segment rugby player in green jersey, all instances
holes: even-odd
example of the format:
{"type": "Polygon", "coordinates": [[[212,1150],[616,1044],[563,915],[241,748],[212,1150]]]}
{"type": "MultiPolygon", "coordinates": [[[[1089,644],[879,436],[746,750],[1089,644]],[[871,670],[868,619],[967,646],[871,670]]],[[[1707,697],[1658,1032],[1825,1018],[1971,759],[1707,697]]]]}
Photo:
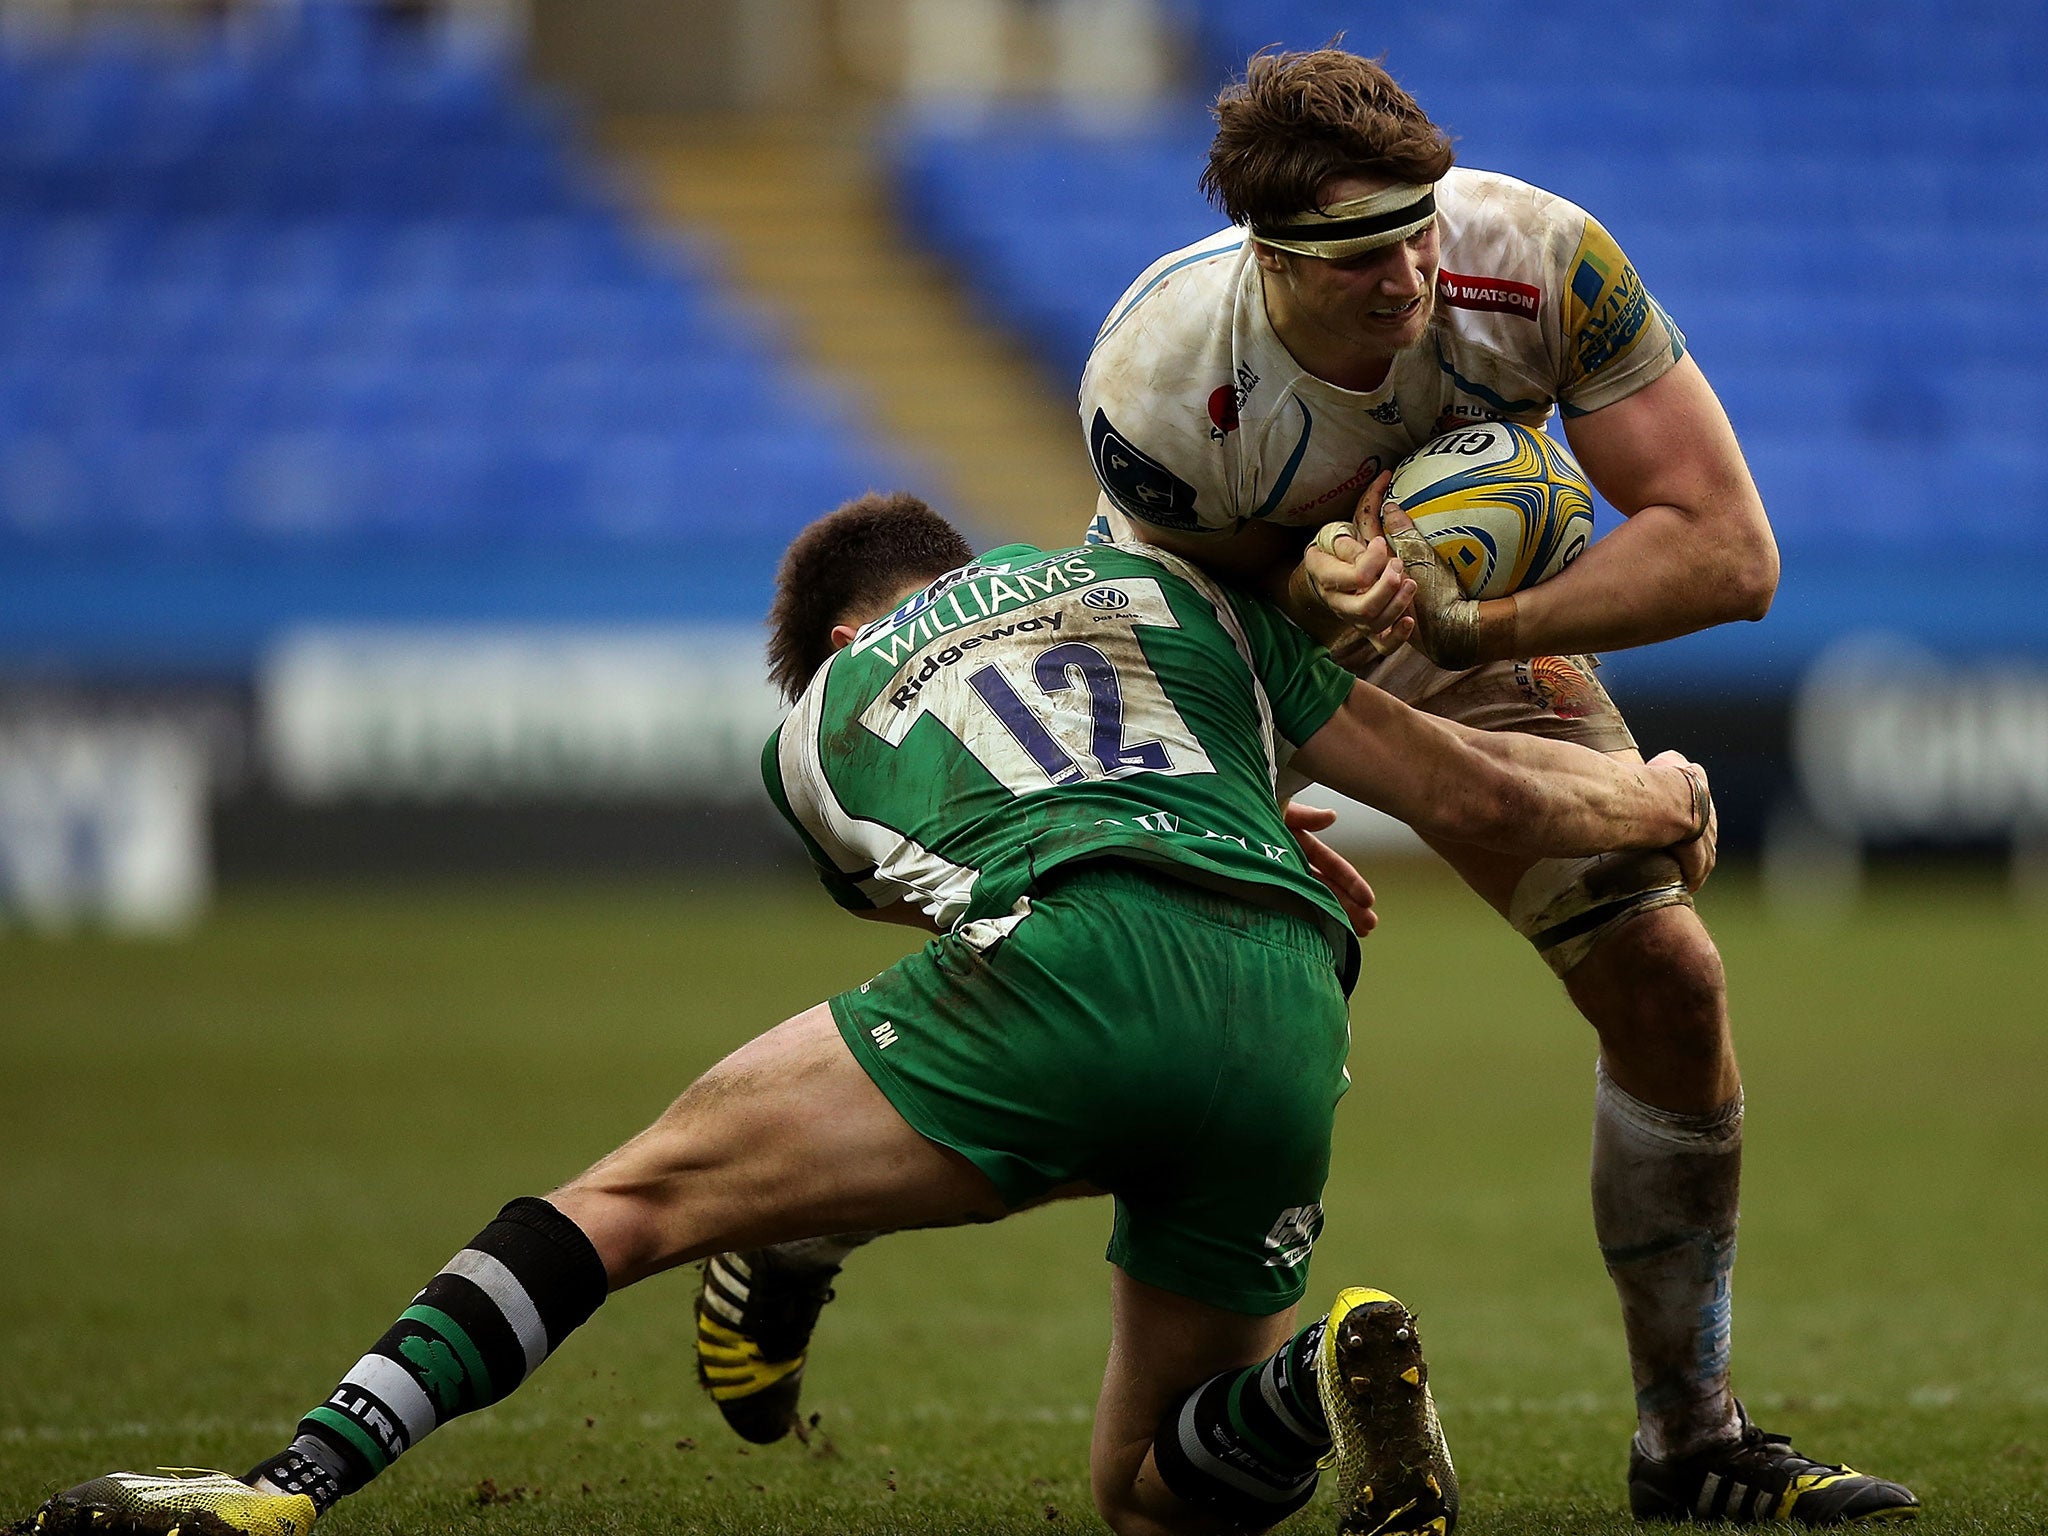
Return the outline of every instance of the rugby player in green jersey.
{"type": "Polygon", "coordinates": [[[836,901],[865,915],[932,928],[935,940],[880,975],[772,1028],[706,1072],[653,1126],[545,1198],[514,1199],[433,1278],[276,1454],[244,1476],[108,1474],[52,1498],[38,1519],[45,1533],[198,1530],[293,1536],[448,1419],[504,1398],[616,1289],[706,1255],[846,1231],[990,1220],[1066,1191],[1110,1193],[1113,1333],[1090,1457],[1097,1508],[1124,1534],[1263,1529],[1309,1500],[1322,1461],[1338,1469],[1340,1530],[1449,1532],[1457,1503],[1411,1314],[1383,1292],[1344,1289],[1324,1318],[1296,1329],[1344,1070],[1358,947],[1341,905],[1314,875],[1284,822],[1275,787],[1290,767],[1446,837],[1542,856],[1669,847],[1695,886],[1714,862],[1714,817],[1703,771],[1674,754],[1632,765],[1573,744],[1469,729],[1421,714],[1352,677],[1267,603],[1225,589],[1174,554],[1143,546],[999,550],[980,558],[924,504],[900,495],[851,502],[799,536],[780,571],[770,663],[794,708],[765,753],[765,778],[836,901]]]}

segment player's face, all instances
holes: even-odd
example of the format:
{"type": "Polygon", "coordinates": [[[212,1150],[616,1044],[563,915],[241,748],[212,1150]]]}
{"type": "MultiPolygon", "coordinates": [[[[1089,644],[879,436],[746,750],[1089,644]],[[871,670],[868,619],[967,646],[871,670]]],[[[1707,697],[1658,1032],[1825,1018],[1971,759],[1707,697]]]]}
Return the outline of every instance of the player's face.
{"type": "MultiPolygon", "coordinates": [[[[1283,279],[1289,291],[1291,309],[1364,357],[1389,358],[1423,339],[1431,315],[1440,253],[1435,223],[1407,239],[1342,260],[1287,255],[1283,279]]],[[[1387,182],[1364,178],[1339,178],[1324,186],[1321,199],[1324,205],[1381,191],[1387,182]]]]}

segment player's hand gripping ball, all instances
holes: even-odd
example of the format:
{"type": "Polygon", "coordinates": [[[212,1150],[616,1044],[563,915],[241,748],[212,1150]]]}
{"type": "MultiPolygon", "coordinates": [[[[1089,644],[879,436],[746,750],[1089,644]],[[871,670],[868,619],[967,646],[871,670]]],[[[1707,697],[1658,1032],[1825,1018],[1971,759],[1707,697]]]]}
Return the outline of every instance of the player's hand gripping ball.
{"type": "Polygon", "coordinates": [[[1447,432],[1422,445],[1396,466],[1387,498],[1400,506],[1451,571],[1466,599],[1482,600],[1505,596],[1553,577],[1584,552],[1594,533],[1590,484],[1565,448],[1547,434],[1510,422],[1495,420],[1447,432]]]}

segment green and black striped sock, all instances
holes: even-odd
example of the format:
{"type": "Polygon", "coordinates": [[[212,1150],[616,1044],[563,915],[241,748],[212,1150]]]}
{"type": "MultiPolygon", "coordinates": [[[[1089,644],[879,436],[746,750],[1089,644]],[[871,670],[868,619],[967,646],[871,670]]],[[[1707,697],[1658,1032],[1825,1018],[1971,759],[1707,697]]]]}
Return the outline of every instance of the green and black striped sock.
{"type": "Polygon", "coordinates": [[[1331,1443],[1316,1383],[1316,1360],[1326,1320],[1320,1319],[1299,1332],[1272,1357],[1253,1366],[1221,1373],[1183,1395],[1167,1413],[1153,1439],[1153,1459],[1165,1486],[1184,1501],[1218,1512],[1242,1530],[1262,1531],[1308,1503],[1317,1483],[1317,1464],[1331,1443]]]}
{"type": "Polygon", "coordinates": [[[515,1199],[435,1276],[326,1400],[303,1417],[291,1447],[249,1473],[289,1492],[305,1492],[320,1510],[360,1488],[447,1419],[494,1404],[514,1389],[604,1301],[609,1283],[598,1253],[580,1227],[542,1199],[515,1199]]]}

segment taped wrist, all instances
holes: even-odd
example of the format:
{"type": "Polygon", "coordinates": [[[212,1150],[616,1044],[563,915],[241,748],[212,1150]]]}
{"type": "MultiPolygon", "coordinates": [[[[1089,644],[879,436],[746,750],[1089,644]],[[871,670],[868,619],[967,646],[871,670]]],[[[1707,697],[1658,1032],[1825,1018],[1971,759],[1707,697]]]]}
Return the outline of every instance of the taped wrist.
{"type": "Polygon", "coordinates": [[[1681,845],[1696,841],[1707,833],[1711,820],[1712,802],[1703,774],[1695,768],[1682,769],[1691,793],[1692,805],[1692,831],[1679,841],[1681,845]]]}
{"type": "Polygon", "coordinates": [[[1386,534],[1393,552],[1401,559],[1406,575],[1416,582],[1415,612],[1417,619],[1416,644],[1433,663],[1448,670],[1462,670],[1477,664],[1479,653],[1480,603],[1465,596],[1455,577],[1420,532],[1412,527],[1386,534]]]}

